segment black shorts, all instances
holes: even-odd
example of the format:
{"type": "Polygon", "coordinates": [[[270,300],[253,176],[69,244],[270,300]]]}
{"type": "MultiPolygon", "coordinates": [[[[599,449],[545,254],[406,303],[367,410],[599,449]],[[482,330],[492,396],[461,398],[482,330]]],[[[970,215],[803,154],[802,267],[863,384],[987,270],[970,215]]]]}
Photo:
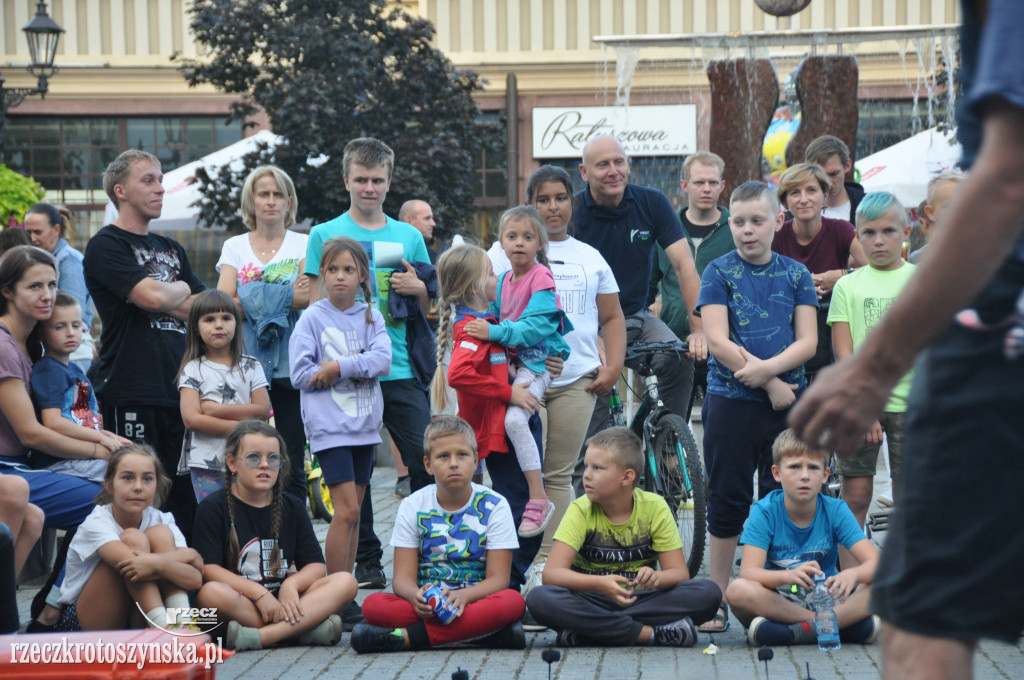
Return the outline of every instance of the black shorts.
{"type": "MultiPolygon", "coordinates": [[[[1024,566],[1024,488],[1024,358],[1009,360],[1003,354],[1004,329],[980,332],[955,325],[923,356],[917,367],[907,415],[901,489],[875,579],[872,610],[901,629],[928,637],[993,638],[1014,644],[1024,627],[1024,588],[1021,584],[1021,571],[1024,566]]],[[[1024,264],[1006,263],[973,306],[988,320],[1009,316],[1024,284],[1024,264]]]]}

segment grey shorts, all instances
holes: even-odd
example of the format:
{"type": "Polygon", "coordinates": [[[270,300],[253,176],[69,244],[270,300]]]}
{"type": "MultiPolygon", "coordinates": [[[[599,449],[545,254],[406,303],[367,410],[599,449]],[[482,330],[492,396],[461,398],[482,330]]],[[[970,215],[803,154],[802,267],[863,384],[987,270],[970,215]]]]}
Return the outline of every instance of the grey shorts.
{"type": "MultiPolygon", "coordinates": [[[[906,417],[905,413],[885,412],[878,418],[888,443],[890,472],[893,479],[899,479],[899,473],[901,468],[905,423],[906,417]]],[[[876,474],[878,456],[881,446],[870,442],[865,438],[850,459],[840,459],[836,470],[844,477],[872,477],[876,474]]]]}

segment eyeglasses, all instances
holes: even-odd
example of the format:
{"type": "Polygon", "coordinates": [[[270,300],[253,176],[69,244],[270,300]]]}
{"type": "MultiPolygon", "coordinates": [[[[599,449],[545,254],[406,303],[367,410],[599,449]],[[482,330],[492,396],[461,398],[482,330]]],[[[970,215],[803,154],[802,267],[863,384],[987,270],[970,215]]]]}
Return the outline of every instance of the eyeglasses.
{"type": "MultiPolygon", "coordinates": [[[[248,468],[253,469],[259,467],[264,458],[261,454],[255,452],[251,452],[242,457],[242,460],[248,468]]],[[[279,470],[283,463],[283,456],[278,453],[273,453],[268,455],[265,459],[269,468],[273,470],[279,470]]]]}

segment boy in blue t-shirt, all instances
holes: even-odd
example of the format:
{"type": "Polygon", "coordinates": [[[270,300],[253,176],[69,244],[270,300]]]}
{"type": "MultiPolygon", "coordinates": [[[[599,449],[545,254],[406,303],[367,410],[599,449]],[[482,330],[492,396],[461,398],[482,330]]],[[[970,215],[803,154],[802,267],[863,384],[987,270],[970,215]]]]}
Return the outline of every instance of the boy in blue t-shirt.
{"type": "MultiPolygon", "coordinates": [[[[772,441],[785,427],[787,411],[796,398],[796,393],[806,385],[803,363],[813,356],[817,345],[816,296],[811,276],[805,265],[771,251],[774,234],[784,221],[775,195],[767,184],[749,181],[736,189],[730,198],[730,230],[737,249],[711,262],[704,271],[698,305],[710,351],[707,395],[702,408],[705,464],[708,476],[708,529],[710,536],[710,577],[725,593],[737,545],[753,498],[752,477],[758,470],[760,496],[779,486],[770,473],[772,441]]],[[[701,630],[718,633],[728,627],[728,611],[724,602],[720,612],[701,630]]]]}
{"type": "Polygon", "coordinates": [[[748,641],[755,645],[809,644],[816,641],[813,606],[808,596],[814,588],[814,575],[825,574],[826,584],[833,596],[842,642],[872,643],[880,634],[880,620],[869,612],[870,586],[878,559],[878,551],[865,536],[849,508],[842,500],[824,496],[819,492],[828,476],[826,451],[811,448],[797,439],[792,430],[784,430],[774,442],[772,473],[783,489],[773,491],[754,505],[742,536],[744,546],[739,578],[731,583],[726,594],[736,616],[747,628],[748,641]],[[857,566],[837,571],[838,545],[845,547],[858,562],[857,566]]]}

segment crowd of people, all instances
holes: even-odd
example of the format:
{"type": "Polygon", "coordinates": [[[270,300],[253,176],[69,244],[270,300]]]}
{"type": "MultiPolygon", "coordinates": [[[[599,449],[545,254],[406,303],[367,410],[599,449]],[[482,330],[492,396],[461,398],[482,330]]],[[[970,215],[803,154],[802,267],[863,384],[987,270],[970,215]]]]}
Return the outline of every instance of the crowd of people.
{"type": "MultiPolygon", "coordinates": [[[[14,581],[44,527],[74,532],[53,584],[26,630],[98,630],[175,624],[170,610],[215,607],[226,647],[242,651],[276,644],[335,645],[347,629],[357,653],[423,649],[460,642],[522,649],[525,629],[553,628],[561,646],[694,645],[699,631],[718,633],[730,626],[730,607],[753,645],[814,643],[814,611],[808,595],[820,575],[834,596],[841,640],[870,644],[894,621],[887,657],[894,667],[942,639],[915,581],[935,558],[909,531],[911,516],[940,533],[918,476],[956,485],[956,467],[930,473],[925,449],[950,427],[951,454],[974,448],[953,411],[966,408],[971,371],[1017,370],[1002,346],[1020,296],[1019,229],[1003,228],[1001,274],[915,375],[910,359],[944,324],[930,321],[924,340],[909,341],[903,316],[920,317],[940,287],[951,299],[942,310],[966,306],[984,281],[955,296],[935,280],[957,247],[945,231],[966,218],[956,190],[1008,158],[990,136],[1005,133],[1020,109],[982,108],[964,147],[980,170],[933,179],[923,212],[935,232],[919,277],[902,250],[909,233],[906,208],[892,195],[845,182],[850,150],[836,137],[817,138],[774,188],[755,180],[734,188],[722,207],[724,162],[709,151],[691,154],[681,168],[687,205],[676,214],[662,192],[630,183],[629,158],[614,136],[594,135],[582,150],[582,190],[574,193],[566,171],[543,165],[529,178],[525,204],[506,211],[491,251],[466,243],[437,254],[425,245],[434,225],[429,204],[412,200],[394,220],[383,209],[396,159],[389,146],[373,138],[353,139],[342,159],[352,207],[306,236],[294,231],[298,197],[288,175],[272,165],[255,169],[244,183],[240,208],[249,231],[224,243],[217,288],[205,291],[178,242],[148,230],[162,203],[160,163],[146,151],[125,151],[108,167],[103,184],[119,215],[89,240],[84,255],[67,244],[70,215],[47,203],[33,207],[25,223],[33,245],[14,245],[0,257],[0,413],[1,631],[18,630],[14,581]],[[685,339],[687,357],[661,357],[653,363],[667,409],[688,419],[700,385],[708,493],[709,579],[688,573],[677,527],[663,498],[637,488],[645,467],[641,441],[626,428],[609,427],[609,400],[632,342],[685,339]],[[354,601],[359,587],[385,588],[369,490],[381,428],[388,428],[411,486],[392,527],[392,591],[354,601]],[[863,530],[883,439],[899,507],[894,548],[880,555],[863,530]],[[318,460],[335,510],[322,549],[305,508],[304,452],[306,444],[318,460]],[[842,500],[823,496],[832,450],[841,452],[842,500]],[[99,343],[88,340],[93,306],[103,325],[99,343]],[[907,348],[886,364],[886,341],[907,348]],[[741,544],[739,577],[730,577],[741,544]],[[965,363],[950,371],[947,355],[965,363]]],[[[1021,625],[981,614],[947,635],[968,641],[941,656],[963,670],[978,636],[1015,637],[1021,625]]],[[[932,579],[926,591],[950,603],[960,591],[932,579]]],[[[991,427],[992,456],[1006,452],[1012,435],[991,427]]],[[[996,265],[976,258],[963,267],[992,274],[996,265]]]]}

